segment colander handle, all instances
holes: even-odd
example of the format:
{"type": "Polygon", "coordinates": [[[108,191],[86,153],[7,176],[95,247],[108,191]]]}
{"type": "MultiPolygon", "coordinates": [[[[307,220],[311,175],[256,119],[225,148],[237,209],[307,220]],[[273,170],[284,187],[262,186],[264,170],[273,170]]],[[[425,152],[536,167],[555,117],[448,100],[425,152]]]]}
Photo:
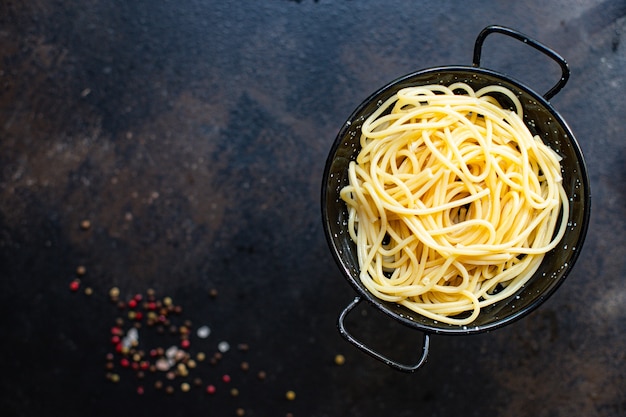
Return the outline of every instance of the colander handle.
{"type": "Polygon", "coordinates": [[[410,365],[399,363],[368,347],[358,340],[348,332],[345,326],[345,319],[349,312],[355,308],[361,301],[361,297],[356,297],[341,313],[338,320],[338,327],[341,335],[352,344],[364,352],[381,361],[391,367],[404,372],[413,372],[422,366],[425,362],[428,355],[429,347],[429,336],[426,332],[424,336],[421,356],[416,364],[410,365]]]}
{"type": "Polygon", "coordinates": [[[475,42],[473,57],[473,66],[479,68],[483,44],[486,37],[493,33],[498,33],[506,35],[516,39],[530,46],[543,53],[556,62],[560,66],[562,74],[560,79],[543,97],[548,100],[558,93],[564,87],[568,80],[570,75],[570,71],[566,60],[553,50],[545,45],[513,29],[503,26],[493,25],[485,28],[480,32],[475,42]]]}

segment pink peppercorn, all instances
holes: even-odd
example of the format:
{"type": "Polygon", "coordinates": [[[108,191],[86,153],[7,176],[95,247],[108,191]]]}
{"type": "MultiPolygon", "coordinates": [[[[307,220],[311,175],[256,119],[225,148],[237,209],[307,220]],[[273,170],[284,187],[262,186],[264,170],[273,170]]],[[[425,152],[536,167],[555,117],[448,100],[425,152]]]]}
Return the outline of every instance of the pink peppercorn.
{"type": "Polygon", "coordinates": [[[214,394],[216,391],[216,387],[213,385],[208,385],[206,388],[206,392],[209,394],[214,394]]]}

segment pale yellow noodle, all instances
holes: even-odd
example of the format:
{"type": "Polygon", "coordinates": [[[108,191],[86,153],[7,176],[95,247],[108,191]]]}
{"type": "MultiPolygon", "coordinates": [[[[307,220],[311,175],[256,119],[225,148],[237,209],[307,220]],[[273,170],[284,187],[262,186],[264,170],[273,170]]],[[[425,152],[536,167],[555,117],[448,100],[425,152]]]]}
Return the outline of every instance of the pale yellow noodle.
{"type": "Polygon", "coordinates": [[[363,123],[360,154],[349,164],[348,183],[340,193],[348,208],[348,228],[351,239],[356,243],[361,282],[375,297],[403,305],[419,314],[444,323],[463,325],[473,322],[482,308],[512,295],[527,282],[539,266],[546,252],[554,248],[564,234],[568,218],[568,200],[563,189],[559,156],[530,132],[524,123],[522,106],[515,94],[501,86],[489,86],[476,91],[465,83],[456,83],[448,87],[438,85],[405,88],[386,101],[363,123]],[[513,105],[513,110],[503,109],[493,95],[505,95],[513,105]]]}

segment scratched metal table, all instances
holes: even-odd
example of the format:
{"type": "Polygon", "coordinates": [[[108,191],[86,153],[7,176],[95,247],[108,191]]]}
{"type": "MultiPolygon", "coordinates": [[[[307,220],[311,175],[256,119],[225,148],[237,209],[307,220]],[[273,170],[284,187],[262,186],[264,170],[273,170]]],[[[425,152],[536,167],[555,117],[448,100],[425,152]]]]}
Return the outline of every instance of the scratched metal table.
{"type": "MultiPolygon", "coordinates": [[[[433,2],[321,0],[223,1],[80,1],[27,0],[0,2],[0,327],[0,407],[3,416],[227,415],[266,416],[492,416],[624,416],[626,412],[625,174],[626,3],[622,1],[433,2]],[[526,318],[495,332],[468,337],[432,336],[429,360],[416,374],[399,373],[355,349],[338,335],[337,314],[356,296],[331,258],[322,230],[319,199],[323,164],[336,133],[354,108],[373,91],[401,75],[430,66],[471,63],[474,38],[483,27],[494,23],[513,27],[555,48],[570,64],[572,79],[551,102],[571,127],[586,157],[594,207],[586,243],[573,272],[552,298],[526,318]]],[[[518,42],[495,38],[486,42],[483,66],[501,71],[542,92],[554,83],[558,68],[518,42]]],[[[417,355],[422,335],[396,324],[364,305],[353,316],[350,327],[370,344],[408,361],[417,355]]]]}

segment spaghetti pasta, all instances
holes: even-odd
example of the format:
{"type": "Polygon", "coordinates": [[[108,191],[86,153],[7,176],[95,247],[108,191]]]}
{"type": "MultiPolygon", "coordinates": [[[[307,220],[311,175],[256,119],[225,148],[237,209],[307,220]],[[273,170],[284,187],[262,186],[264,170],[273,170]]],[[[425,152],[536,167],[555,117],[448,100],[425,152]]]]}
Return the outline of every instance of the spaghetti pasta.
{"type": "Polygon", "coordinates": [[[568,200],[563,189],[559,156],[530,131],[524,123],[522,105],[512,91],[500,86],[489,86],[475,91],[466,83],[456,83],[449,86],[433,85],[403,88],[381,105],[362,125],[361,148],[355,160],[349,163],[348,183],[339,194],[348,207],[348,227],[351,238],[356,244],[361,283],[374,295],[380,299],[400,304],[422,315],[444,323],[463,325],[471,323],[477,318],[481,308],[511,296],[527,282],[539,266],[545,253],[555,247],[564,235],[568,218],[568,200]],[[512,110],[503,108],[496,99],[499,94],[512,104],[512,110]]]}

